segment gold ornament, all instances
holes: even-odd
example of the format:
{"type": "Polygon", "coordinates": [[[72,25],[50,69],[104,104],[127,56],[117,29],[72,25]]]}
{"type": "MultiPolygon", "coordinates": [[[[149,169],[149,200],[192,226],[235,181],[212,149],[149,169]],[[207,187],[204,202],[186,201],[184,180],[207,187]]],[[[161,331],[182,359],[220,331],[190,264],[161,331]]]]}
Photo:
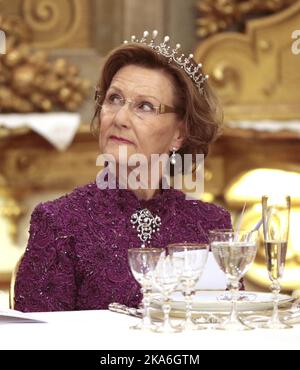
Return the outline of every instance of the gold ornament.
{"type": "Polygon", "coordinates": [[[299,0],[270,0],[266,1],[258,0],[199,0],[197,6],[199,13],[199,17],[197,20],[197,34],[200,38],[204,38],[216,33],[229,29],[233,26],[239,30],[244,28],[245,21],[251,16],[255,16],[256,18],[261,15],[265,16],[265,15],[274,13],[280,11],[297,2],[299,0]]]}
{"type": "Polygon", "coordinates": [[[30,32],[26,25],[19,19],[8,17],[0,17],[0,28],[5,32],[7,40],[6,46],[7,50],[6,54],[0,57],[0,111],[5,113],[14,112],[24,113],[33,112],[45,112],[63,110],[76,111],[89,93],[91,88],[91,84],[88,80],[80,78],[78,68],[62,58],[57,59],[53,61],[48,61],[48,55],[45,51],[39,50],[33,50],[30,45],[31,37],[30,32]]]}

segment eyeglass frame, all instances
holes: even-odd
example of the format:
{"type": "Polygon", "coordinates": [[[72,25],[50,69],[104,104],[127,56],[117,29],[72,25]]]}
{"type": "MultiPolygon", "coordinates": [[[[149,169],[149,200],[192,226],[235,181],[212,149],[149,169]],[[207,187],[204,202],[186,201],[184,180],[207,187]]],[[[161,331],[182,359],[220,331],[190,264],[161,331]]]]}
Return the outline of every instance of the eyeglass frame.
{"type": "MultiPolygon", "coordinates": [[[[158,106],[153,106],[154,109],[155,107],[155,115],[159,116],[158,115],[170,113],[178,113],[178,110],[175,108],[165,104],[160,103],[158,106]]],[[[106,98],[106,94],[103,92],[98,88],[96,88],[95,91],[95,96],[94,98],[98,107],[102,108],[104,104],[103,104],[106,98]],[[104,98],[102,104],[100,104],[99,100],[102,98],[104,98]]],[[[131,99],[126,98],[122,98],[122,101],[123,99],[124,103],[120,108],[120,109],[126,105],[126,103],[129,103],[129,106],[136,101],[131,99]]]]}

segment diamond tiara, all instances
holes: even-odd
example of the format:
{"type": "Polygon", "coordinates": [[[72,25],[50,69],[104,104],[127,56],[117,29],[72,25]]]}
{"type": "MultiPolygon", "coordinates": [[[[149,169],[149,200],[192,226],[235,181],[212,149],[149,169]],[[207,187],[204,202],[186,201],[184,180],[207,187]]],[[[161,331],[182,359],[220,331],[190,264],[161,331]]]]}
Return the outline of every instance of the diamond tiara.
{"type": "Polygon", "coordinates": [[[202,73],[202,64],[195,64],[193,61],[194,54],[190,54],[187,58],[184,54],[178,55],[181,44],[177,44],[174,50],[169,45],[170,37],[165,35],[163,42],[159,44],[155,45],[155,40],[158,35],[158,31],[154,30],[151,37],[150,44],[148,39],[149,35],[149,31],[144,31],[143,36],[139,41],[133,34],[130,42],[125,39],[124,44],[133,43],[137,43],[145,45],[156,51],[159,54],[167,58],[169,63],[174,62],[182,69],[186,72],[186,73],[193,81],[197,87],[200,93],[203,94],[204,84],[206,80],[208,80],[209,76],[202,73]]]}

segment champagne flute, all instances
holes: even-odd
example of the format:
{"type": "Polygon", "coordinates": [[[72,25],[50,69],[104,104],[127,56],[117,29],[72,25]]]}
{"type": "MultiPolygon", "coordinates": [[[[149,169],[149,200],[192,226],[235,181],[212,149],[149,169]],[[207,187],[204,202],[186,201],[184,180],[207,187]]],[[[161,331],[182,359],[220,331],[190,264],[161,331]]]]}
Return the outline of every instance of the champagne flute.
{"type": "Polygon", "coordinates": [[[197,283],[201,277],[208,257],[209,248],[209,244],[185,243],[176,243],[167,246],[168,254],[179,261],[178,265],[180,269],[180,281],[183,288],[183,294],[185,298],[186,312],[185,321],[181,327],[185,330],[195,330],[202,329],[204,328],[194,323],[192,319],[192,304],[195,293],[195,288],[197,283]]]}
{"type": "Polygon", "coordinates": [[[251,330],[253,328],[244,323],[240,318],[237,311],[237,304],[239,292],[239,281],[248,270],[256,257],[257,249],[257,232],[233,231],[216,231],[214,240],[211,244],[211,248],[214,256],[219,266],[225,274],[230,283],[231,293],[231,312],[229,318],[216,328],[222,330],[251,330]]]}
{"type": "Polygon", "coordinates": [[[143,303],[143,311],[142,322],[136,326],[132,327],[132,329],[146,329],[151,330],[153,327],[150,314],[150,297],[152,292],[153,284],[153,275],[159,261],[165,256],[166,250],[163,248],[130,248],[128,252],[129,265],[132,273],[136,281],[141,285],[141,289],[143,296],[142,305],[143,303]]]}
{"type": "Polygon", "coordinates": [[[278,309],[279,303],[279,295],[281,288],[279,281],[283,276],[287,251],[289,232],[291,200],[289,196],[274,197],[268,196],[263,196],[262,199],[263,225],[263,234],[264,238],[265,254],[269,278],[271,281],[271,290],[273,294],[273,313],[271,319],[262,327],[273,329],[280,329],[291,328],[291,326],[286,324],[280,320],[278,309]]]}

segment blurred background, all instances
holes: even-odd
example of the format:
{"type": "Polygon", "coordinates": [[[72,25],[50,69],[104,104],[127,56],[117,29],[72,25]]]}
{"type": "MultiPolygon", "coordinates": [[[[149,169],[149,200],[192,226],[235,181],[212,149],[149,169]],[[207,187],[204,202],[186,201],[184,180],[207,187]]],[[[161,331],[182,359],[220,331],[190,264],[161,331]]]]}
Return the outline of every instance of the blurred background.
{"type": "MultiPolygon", "coordinates": [[[[98,153],[97,141],[90,133],[89,125],[94,112],[93,95],[105,54],[133,34],[139,35],[145,30],[159,29],[160,35],[170,35],[173,43],[181,43],[184,53],[193,52],[197,61],[203,63],[205,72],[211,76],[210,81],[217,91],[224,106],[225,120],[222,137],[215,143],[205,165],[205,192],[203,199],[221,204],[231,211],[234,223],[246,202],[247,206],[242,226],[249,229],[256,224],[261,215],[260,198],[265,193],[285,193],[291,195],[293,203],[289,249],[283,286],[287,292],[297,292],[300,287],[300,62],[300,0],[59,0],[0,0],[0,28],[5,34],[5,48],[0,46],[0,290],[8,292],[12,270],[26,247],[30,215],[37,203],[61,196],[76,187],[94,180],[97,173],[96,160],[98,153]]],[[[256,261],[246,279],[247,289],[267,290],[269,285],[264,259],[264,252],[261,244],[256,261]]]]}

